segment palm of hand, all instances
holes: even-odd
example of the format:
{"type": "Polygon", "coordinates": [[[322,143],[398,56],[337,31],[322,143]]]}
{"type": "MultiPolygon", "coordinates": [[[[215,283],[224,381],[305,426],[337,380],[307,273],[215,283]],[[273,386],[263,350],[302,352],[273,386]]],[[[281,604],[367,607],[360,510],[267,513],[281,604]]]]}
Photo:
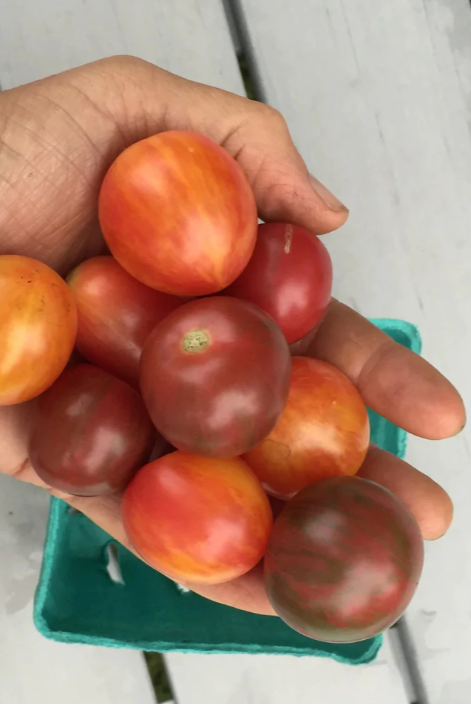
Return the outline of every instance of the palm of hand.
{"type": "MultiPolygon", "coordinates": [[[[311,177],[294,147],[282,118],[273,110],[250,101],[178,78],[138,60],[119,58],[105,61],[0,94],[0,253],[23,254],[38,258],[64,274],[79,262],[104,250],[96,214],[97,194],[106,169],[120,151],[137,140],[166,129],[192,129],[204,133],[225,147],[239,162],[251,182],[261,218],[297,223],[322,234],[343,225],[348,212],[311,177]]],[[[309,353],[341,368],[359,387],[367,404],[395,423],[420,436],[437,439],[455,434],[464,425],[464,404],[450,383],[428,364],[391,341],[350,309],[334,301],[309,353]]],[[[451,503],[444,491],[425,475],[386,453],[372,447],[360,475],[378,481],[400,496],[416,516],[425,538],[439,537],[451,522],[451,503]]],[[[27,440],[35,412],[35,402],[0,409],[0,471],[43,487],[28,461],[27,440]]],[[[210,587],[191,587],[211,599],[256,612],[271,613],[261,579],[260,567],[234,582],[210,587]]],[[[67,497],[67,501],[128,546],[120,518],[120,498],[112,496],[103,498],[67,497]]]]}

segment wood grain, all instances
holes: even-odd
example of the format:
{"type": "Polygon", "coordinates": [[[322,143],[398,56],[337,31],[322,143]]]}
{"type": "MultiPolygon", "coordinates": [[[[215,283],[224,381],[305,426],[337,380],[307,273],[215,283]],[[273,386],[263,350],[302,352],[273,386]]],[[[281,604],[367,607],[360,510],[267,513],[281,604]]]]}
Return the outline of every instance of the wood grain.
{"type": "Polygon", "coordinates": [[[223,8],[219,0],[146,0],[8,0],[0,0],[0,88],[6,89],[101,58],[117,54],[129,54],[138,56],[186,78],[211,84],[238,93],[243,93],[243,86],[223,8]]]}
{"type": "MultiPolygon", "coordinates": [[[[264,97],[285,114],[296,142],[310,169],[352,210],[348,224],[339,232],[323,239],[333,256],[335,294],[368,317],[402,317],[419,325],[424,341],[424,355],[453,380],[468,402],[471,398],[469,359],[471,348],[471,239],[471,141],[469,120],[471,92],[471,12],[468,0],[380,0],[373,5],[367,0],[298,0],[295,5],[285,0],[241,0],[250,47],[264,97]]],[[[408,459],[439,482],[448,490],[455,504],[455,520],[447,537],[427,546],[425,571],[419,591],[407,615],[430,702],[469,702],[471,695],[471,668],[468,657],[471,649],[471,485],[469,481],[471,433],[471,429],[458,437],[438,444],[411,438],[408,459]]]]}

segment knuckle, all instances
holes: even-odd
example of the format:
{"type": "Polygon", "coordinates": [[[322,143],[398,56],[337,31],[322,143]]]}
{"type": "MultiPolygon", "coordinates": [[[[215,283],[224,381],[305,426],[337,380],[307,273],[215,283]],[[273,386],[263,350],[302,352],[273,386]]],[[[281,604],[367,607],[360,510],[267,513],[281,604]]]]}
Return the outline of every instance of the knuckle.
{"type": "Polygon", "coordinates": [[[281,132],[287,132],[288,130],[287,124],[285,119],[281,112],[277,109],[271,106],[264,104],[257,104],[261,107],[259,108],[261,117],[265,122],[270,124],[272,128],[281,132]]]}
{"type": "Polygon", "coordinates": [[[98,60],[95,65],[112,70],[131,70],[148,66],[148,62],[136,56],[122,54],[124,55],[115,55],[98,60]]]}
{"type": "Polygon", "coordinates": [[[99,73],[118,81],[139,81],[139,78],[148,76],[150,71],[154,73],[161,71],[159,68],[140,58],[132,55],[115,55],[97,61],[91,64],[87,65],[87,69],[92,71],[95,75],[99,73]]]}

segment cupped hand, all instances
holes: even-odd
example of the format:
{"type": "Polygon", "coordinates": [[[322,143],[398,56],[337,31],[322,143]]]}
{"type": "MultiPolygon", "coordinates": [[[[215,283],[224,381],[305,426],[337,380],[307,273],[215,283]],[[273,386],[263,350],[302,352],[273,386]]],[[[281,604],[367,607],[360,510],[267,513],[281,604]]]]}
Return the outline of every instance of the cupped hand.
{"type": "MultiPolygon", "coordinates": [[[[97,199],[100,182],[113,159],[127,146],[152,134],[171,129],[190,129],[203,133],[223,146],[239,163],[250,181],[262,220],[293,222],[320,234],[338,229],[347,219],[346,208],[310,174],[294,146],[283,118],[274,109],[225,92],[180,78],[130,56],[107,59],[0,94],[0,254],[12,253],[34,256],[64,274],[81,261],[103,251],[104,247],[97,220],[97,199]]],[[[333,301],[308,353],[330,362],[345,372],[360,390],[368,406],[409,432],[430,439],[442,439],[456,434],[466,422],[462,399],[450,383],[426,361],[397,344],[348,307],[333,301]]],[[[359,475],[377,481],[401,497],[415,516],[426,540],[442,536],[451,522],[452,504],[445,491],[423,473],[384,451],[372,446],[359,475]]],[[[26,444],[35,412],[35,402],[0,409],[0,472],[37,485],[44,486],[29,464],[26,444]]],[[[250,611],[273,614],[264,591],[260,567],[228,584],[190,587],[208,598],[250,611]]],[[[125,545],[129,545],[120,519],[120,497],[83,498],[59,495],[125,545]]]]}

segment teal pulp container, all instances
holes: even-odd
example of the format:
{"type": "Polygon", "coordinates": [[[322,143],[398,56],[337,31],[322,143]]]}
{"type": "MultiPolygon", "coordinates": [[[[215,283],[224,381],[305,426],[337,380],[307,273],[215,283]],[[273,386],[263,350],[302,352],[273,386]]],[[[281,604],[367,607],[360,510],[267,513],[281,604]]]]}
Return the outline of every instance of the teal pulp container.
{"type": "MultiPolygon", "coordinates": [[[[107,570],[109,561],[108,546],[115,541],[83,515],[69,512],[68,505],[57,499],[52,499],[41,574],[35,597],[34,618],[37,629],[47,638],[67,643],[80,643],[160,652],[257,653],[327,656],[349,664],[364,664],[374,659],[381,645],[381,636],[354,644],[328,644],[311,640],[293,631],[278,618],[254,615],[211,602],[193,593],[183,593],[175,584],[147,566],[123,547],[118,546],[118,561],[123,582],[114,582],[107,570]]],[[[406,433],[375,413],[370,412],[372,439],[379,446],[401,457],[405,454],[406,433]]],[[[374,323],[399,343],[418,353],[421,345],[418,330],[411,324],[398,320],[375,320],[374,323]]]]}

